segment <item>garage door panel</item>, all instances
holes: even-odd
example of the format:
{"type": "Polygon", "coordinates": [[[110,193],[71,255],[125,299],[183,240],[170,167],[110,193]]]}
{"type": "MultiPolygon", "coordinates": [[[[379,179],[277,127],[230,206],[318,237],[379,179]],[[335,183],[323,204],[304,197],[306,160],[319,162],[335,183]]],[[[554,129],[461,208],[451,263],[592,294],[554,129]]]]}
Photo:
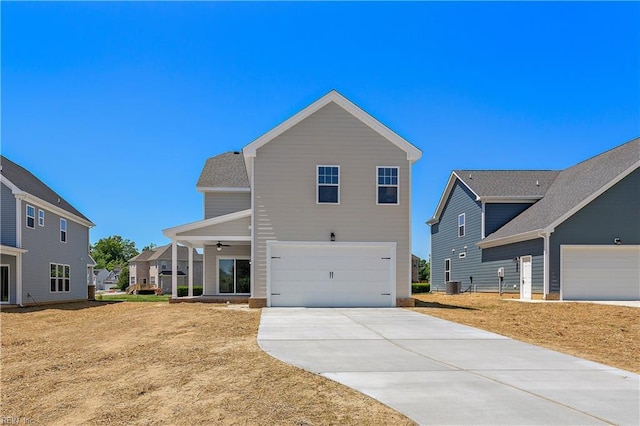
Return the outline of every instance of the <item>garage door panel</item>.
{"type": "Polygon", "coordinates": [[[270,306],[340,307],[357,306],[393,306],[392,293],[391,260],[392,248],[387,242],[380,245],[350,243],[342,245],[311,244],[291,245],[272,245],[270,252],[270,306]]]}
{"type": "Polygon", "coordinates": [[[568,300],[640,300],[640,246],[561,246],[561,282],[563,299],[568,300]]]}

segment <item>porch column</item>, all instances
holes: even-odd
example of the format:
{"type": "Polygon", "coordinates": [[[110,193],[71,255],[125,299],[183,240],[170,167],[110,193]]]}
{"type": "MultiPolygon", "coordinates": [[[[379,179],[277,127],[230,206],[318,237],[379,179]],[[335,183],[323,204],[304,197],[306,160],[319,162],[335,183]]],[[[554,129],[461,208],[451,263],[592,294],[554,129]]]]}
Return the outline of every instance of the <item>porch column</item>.
{"type": "Polygon", "coordinates": [[[22,296],[22,274],[22,253],[18,253],[16,256],[16,304],[23,307],[22,296]]]}
{"type": "Polygon", "coordinates": [[[188,295],[189,297],[193,297],[193,247],[189,246],[188,247],[188,251],[189,249],[188,256],[188,295]]]}
{"type": "Polygon", "coordinates": [[[175,239],[172,239],[172,298],[178,298],[177,289],[177,243],[175,239]]]}

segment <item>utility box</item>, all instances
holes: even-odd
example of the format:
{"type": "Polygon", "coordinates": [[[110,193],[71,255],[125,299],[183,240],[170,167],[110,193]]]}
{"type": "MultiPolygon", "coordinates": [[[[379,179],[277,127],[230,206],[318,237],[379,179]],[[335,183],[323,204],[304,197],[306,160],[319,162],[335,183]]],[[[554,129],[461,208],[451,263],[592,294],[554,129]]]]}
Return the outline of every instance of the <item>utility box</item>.
{"type": "Polygon", "coordinates": [[[446,294],[449,295],[460,294],[461,288],[461,282],[459,281],[448,281],[446,284],[446,294]]]}

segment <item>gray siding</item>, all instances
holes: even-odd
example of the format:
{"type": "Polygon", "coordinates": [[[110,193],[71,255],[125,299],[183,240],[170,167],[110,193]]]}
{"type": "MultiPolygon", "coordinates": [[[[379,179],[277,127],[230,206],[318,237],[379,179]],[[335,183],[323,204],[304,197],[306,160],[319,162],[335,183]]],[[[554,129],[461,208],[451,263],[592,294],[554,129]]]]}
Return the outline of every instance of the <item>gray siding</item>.
{"type": "Polygon", "coordinates": [[[520,262],[513,259],[528,255],[532,255],[532,293],[543,293],[543,269],[544,259],[543,254],[544,244],[542,239],[535,239],[482,250],[482,263],[476,272],[474,279],[474,284],[478,283],[478,291],[498,292],[499,288],[498,286],[499,280],[497,274],[498,268],[503,267],[505,274],[503,285],[504,292],[514,292],[518,293],[520,290],[520,262]]]}
{"type": "Polygon", "coordinates": [[[624,245],[640,245],[640,168],[629,175],[558,226],[552,234],[550,241],[550,292],[560,292],[560,246],[564,244],[582,244],[611,245],[616,237],[620,238],[624,245]]]}
{"type": "MultiPolygon", "coordinates": [[[[16,247],[16,198],[12,193],[11,189],[3,184],[0,184],[1,187],[0,192],[0,243],[4,245],[16,247]]],[[[36,217],[36,224],[37,222],[37,215],[36,217]]]]}
{"type": "Polygon", "coordinates": [[[532,205],[531,203],[487,203],[485,206],[485,236],[487,236],[494,232],[532,205]]]}
{"type": "Polygon", "coordinates": [[[217,256],[223,256],[227,257],[240,256],[250,258],[251,254],[251,249],[250,245],[233,245],[232,242],[230,247],[224,247],[221,251],[217,251],[216,246],[205,246],[204,253],[204,266],[205,282],[203,294],[206,295],[217,295],[217,256]]]}
{"type": "Polygon", "coordinates": [[[16,276],[17,278],[16,269],[16,257],[3,254],[0,255],[0,265],[8,265],[9,269],[9,304],[16,304],[16,276]]]}
{"type": "MultiPolygon", "coordinates": [[[[22,247],[29,251],[23,255],[23,303],[27,304],[32,303],[34,298],[38,302],[43,302],[77,300],[83,300],[87,298],[87,272],[89,237],[89,229],[69,219],[67,221],[67,243],[60,242],[60,217],[52,212],[45,209],[45,227],[37,226],[37,217],[35,229],[28,228],[22,222],[22,247]],[[70,265],[70,292],[50,292],[50,262],[70,265]],[[32,297],[27,297],[28,293],[32,297]]],[[[21,201],[21,207],[24,211],[25,203],[21,201]]],[[[34,206],[37,212],[38,206],[34,206]]]]}
{"type": "Polygon", "coordinates": [[[329,241],[331,231],[335,233],[337,242],[397,242],[396,277],[396,295],[401,298],[410,296],[410,169],[407,154],[334,103],[331,103],[258,149],[254,164],[254,277],[254,297],[266,297],[266,240],[295,241],[329,241]],[[317,205],[316,200],[316,165],[340,165],[340,205],[317,205]],[[399,205],[376,205],[376,166],[399,166],[399,205]]]}
{"type": "Polygon", "coordinates": [[[238,193],[228,192],[206,192],[204,195],[204,218],[206,219],[240,211],[250,209],[251,207],[251,196],[249,192],[238,193]]]}
{"type": "Polygon", "coordinates": [[[445,286],[445,259],[451,259],[451,281],[461,281],[464,288],[470,285],[469,277],[474,275],[476,270],[480,267],[481,257],[481,250],[475,245],[481,238],[481,225],[482,215],[480,202],[475,201],[475,197],[466,186],[457,181],[452,190],[443,210],[439,223],[431,227],[432,260],[431,269],[431,282],[434,289],[443,290],[445,286]],[[465,213],[465,237],[458,237],[458,215],[465,213]],[[459,253],[467,253],[465,258],[459,258],[459,253]]]}

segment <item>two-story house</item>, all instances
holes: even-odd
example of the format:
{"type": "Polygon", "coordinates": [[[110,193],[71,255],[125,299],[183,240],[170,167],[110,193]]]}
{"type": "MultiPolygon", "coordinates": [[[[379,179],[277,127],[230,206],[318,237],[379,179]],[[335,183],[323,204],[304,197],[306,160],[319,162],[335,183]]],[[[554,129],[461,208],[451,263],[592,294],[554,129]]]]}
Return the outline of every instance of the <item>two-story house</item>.
{"type": "MultiPolygon", "coordinates": [[[[177,244],[204,249],[204,295],[234,295],[248,298],[250,306],[402,306],[411,304],[411,165],[421,157],[421,151],[335,91],[332,91],[249,144],[242,151],[225,153],[207,160],[197,185],[204,198],[204,220],[164,230],[164,234],[172,240],[173,259],[177,258],[177,244]]],[[[173,294],[176,298],[177,275],[173,274],[173,294]]]]}
{"type": "Polygon", "coordinates": [[[432,288],[442,290],[448,281],[460,281],[463,289],[493,292],[501,290],[520,293],[521,298],[530,299],[536,293],[546,299],[581,300],[638,300],[640,296],[640,169],[640,139],[635,139],[562,171],[516,171],[454,170],[450,177],[433,216],[427,223],[431,226],[432,288]]]}
{"type": "MultiPolygon", "coordinates": [[[[173,268],[173,264],[171,254],[171,243],[151,250],[146,250],[129,260],[129,273],[130,285],[138,284],[149,285],[162,289],[163,293],[171,293],[171,277],[173,268]]],[[[177,259],[177,265],[178,285],[186,285],[191,274],[193,277],[193,282],[197,285],[202,285],[203,262],[202,255],[193,248],[189,249],[185,246],[178,246],[177,259]],[[191,250],[192,262],[190,266],[189,262],[189,251],[191,250]]]]}
{"type": "Polygon", "coordinates": [[[95,225],[74,207],[30,172],[5,157],[0,155],[0,244],[0,302],[13,305],[25,305],[85,300],[88,296],[88,286],[93,275],[91,270],[95,264],[89,253],[89,229],[95,225]]]}

